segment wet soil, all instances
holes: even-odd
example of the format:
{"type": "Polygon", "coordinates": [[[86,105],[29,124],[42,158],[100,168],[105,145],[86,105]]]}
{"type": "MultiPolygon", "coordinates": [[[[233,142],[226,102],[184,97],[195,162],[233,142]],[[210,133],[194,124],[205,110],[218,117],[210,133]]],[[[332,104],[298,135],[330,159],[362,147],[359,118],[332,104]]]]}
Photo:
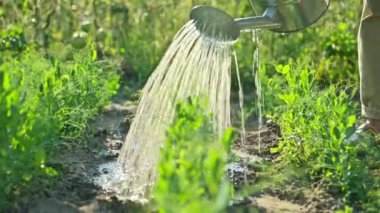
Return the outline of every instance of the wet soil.
{"type": "Polygon", "coordinates": [[[41,179],[36,181],[35,191],[32,190],[20,198],[17,204],[7,212],[55,213],[96,212],[141,212],[143,207],[139,204],[127,201],[120,201],[111,192],[107,192],[93,183],[92,178],[100,175],[99,165],[109,162],[116,161],[129,127],[130,122],[136,110],[136,104],[123,102],[127,99],[122,96],[123,91],[122,89],[109,105],[103,109],[98,118],[91,122],[88,127],[86,133],[80,141],[74,142],[62,142],[56,149],[53,156],[49,157],[49,161],[45,163],[59,172],[60,176],[56,179],[52,181],[41,179]]]}
{"type": "MultiPolygon", "coordinates": [[[[92,183],[91,177],[99,176],[102,171],[98,170],[99,165],[116,160],[123,143],[124,138],[128,130],[130,121],[136,109],[135,105],[122,103],[115,101],[105,108],[99,117],[90,124],[86,136],[82,142],[76,143],[63,143],[59,149],[56,157],[47,164],[58,170],[61,175],[55,182],[21,199],[19,205],[11,212],[48,213],[52,212],[63,213],[72,213],[83,212],[87,213],[96,212],[147,212],[146,206],[128,201],[121,201],[111,192],[107,192],[92,183]]],[[[340,202],[327,193],[322,183],[306,187],[294,181],[285,186],[275,187],[234,200],[228,211],[235,212],[332,212],[340,207],[340,202]]],[[[276,147],[281,139],[280,130],[276,124],[268,124],[259,131],[252,129],[247,130],[247,141],[244,145],[238,140],[233,147],[233,152],[237,159],[227,172],[237,191],[250,186],[254,186],[261,177],[260,171],[253,165],[265,162],[275,163],[277,155],[270,153],[270,148],[276,147]],[[258,142],[259,134],[261,139],[260,146],[258,142]]]]}
{"type": "MultiPolygon", "coordinates": [[[[274,185],[259,191],[256,190],[250,195],[239,198],[239,200],[235,200],[228,212],[334,212],[342,207],[340,201],[327,192],[327,186],[323,183],[315,183],[310,186],[305,185],[301,180],[294,179],[284,184],[274,185]]],[[[237,194],[246,187],[254,187],[259,184],[259,180],[267,178],[256,165],[263,164],[276,165],[278,155],[271,153],[270,149],[277,147],[281,139],[281,134],[279,126],[273,123],[268,123],[259,130],[255,127],[247,128],[247,139],[244,143],[239,140],[234,144],[233,152],[239,159],[235,164],[232,169],[228,169],[228,173],[230,178],[234,184],[237,194]]]]}
{"type": "MultiPolygon", "coordinates": [[[[86,134],[81,141],[62,143],[57,149],[54,156],[46,164],[58,170],[61,175],[52,183],[38,183],[45,188],[37,187],[35,191],[30,192],[20,199],[16,206],[8,212],[54,213],[99,212],[148,212],[147,207],[128,201],[120,201],[112,192],[106,191],[93,183],[92,178],[98,176],[103,172],[98,170],[99,166],[105,163],[115,161],[118,156],[131,121],[136,109],[136,103],[126,103],[127,98],[122,96],[126,92],[121,90],[113,100],[89,126],[86,134]]],[[[306,187],[295,180],[284,186],[273,187],[235,199],[227,212],[332,212],[340,207],[340,203],[326,192],[323,182],[306,187]]],[[[233,150],[236,160],[228,169],[228,174],[237,192],[247,187],[254,186],[262,177],[256,165],[264,163],[275,164],[277,155],[271,153],[270,149],[276,147],[281,139],[280,129],[276,124],[270,123],[258,130],[255,126],[247,127],[247,140],[244,144],[238,140],[234,145],[233,150]]]]}
{"type": "Polygon", "coordinates": [[[134,113],[135,105],[125,106],[118,103],[113,103],[104,109],[100,116],[90,124],[86,136],[83,141],[76,143],[65,143],[59,150],[56,157],[48,163],[51,167],[58,169],[61,175],[55,183],[49,188],[45,189],[43,194],[40,193],[34,196],[25,206],[23,211],[28,212],[60,212],[64,213],[77,212],[126,212],[125,209],[132,209],[139,206],[131,203],[118,201],[116,197],[97,186],[92,183],[91,177],[98,176],[103,171],[98,171],[99,165],[116,160],[128,129],[129,119],[134,113]]]}

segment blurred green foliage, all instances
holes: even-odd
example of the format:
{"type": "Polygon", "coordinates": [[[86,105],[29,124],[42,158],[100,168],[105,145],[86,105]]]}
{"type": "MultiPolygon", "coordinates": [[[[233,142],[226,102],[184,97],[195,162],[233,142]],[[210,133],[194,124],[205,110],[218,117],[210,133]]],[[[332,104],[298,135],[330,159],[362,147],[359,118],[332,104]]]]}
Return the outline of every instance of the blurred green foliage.
{"type": "MultiPolygon", "coordinates": [[[[187,20],[192,7],[199,4],[203,4],[215,6],[225,10],[234,17],[245,17],[255,15],[248,0],[239,0],[235,1],[223,0],[186,0],[147,1],[133,0],[126,1],[92,0],[83,1],[75,0],[63,0],[59,1],[41,0],[36,1],[28,0],[5,0],[0,3],[0,28],[8,28],[15,25],[23,31],[27,40],[44,48],[55,42],[69,42],[76,31],[87,31],[90,37],[97,38],[97,47],[102,50],[103,56],[110,57],[117,60],[127,72],[133,75],[139,86],[142,86],[159,61],[174,35],[187,20]]],[[[311,56],[313,62],[318,62],[320,79],[334,82],[348,78],[357,80],[358,76],[356,70],[356,36],[361,8],[359,1],[351,0],[332,1],[329,10],[321,20],[305,31],[288,34],[280,34],[265,30],[260,31],[259,44],[254,44],[251,33],[242,33],[240,40],[235,47],[239,60],[239,65],[247,89],[252,88],[248,85],[254,85],[251,75],[252,71],[252,55],[255,48],[259,46],[262,63],[286,63],[288,58],[299,58],[305,55],[311,56]]],[[[269,73],[275,73],[274,67],[269,73]]]]}
{"type": "MultiPolygon", "coordinates": [[[[30,79],[23,76],[24,72],[28,72],[27,67],[20,68],[18,59],[12,61],[0,64],[0,161],[0,209],[5,205],[9,196],[19,195],[20,191],[20,186],[24,186],[33,178],[40,175],[56,175],[56,172],[51,168],[45,167],[45,155],[44,146],[51,141],[51,139],[57,137],[58,130],[54,121],[49,114],[49,106],[41,101],[46,101],[45,96],[41,94],[37,85],[33,87],[27,86],[34,80],[38,80],[39,78],[30,79]]],[[[40,75],[40,70],[33,75],[40,75]]]]}
{"type": "Polygon", "coordinates": [[[158,206],[160,212],[201,212],[205,210],[208,212],[221,212],[226,210],[231,194],[230,183],[226,180],[225,169],[227,159],[234,137],[234,133],[232,129],[227,129],[223,135],[219,136],[214,131],[212,121],[212,117],[199,99],[194,98],[177,105],[175,120],[168,130],[166,142],[161,152],[161,159],[158,167],[159,173],[159,177],[154,193],[158,206]]]}

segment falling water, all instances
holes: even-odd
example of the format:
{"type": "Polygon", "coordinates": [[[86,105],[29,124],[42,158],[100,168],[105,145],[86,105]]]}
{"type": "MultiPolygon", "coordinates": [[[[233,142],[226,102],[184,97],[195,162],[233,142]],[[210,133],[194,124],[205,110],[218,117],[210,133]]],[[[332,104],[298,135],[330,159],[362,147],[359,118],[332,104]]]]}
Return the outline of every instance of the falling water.
{"type": "MultiPolygon", "coordinates": [[[[260,64],[259,57],[259,33],[260,29],[256,29],[252,31],[252,34],[253,42],[256,48],[255,49],[253,55],[253,61],[252,74],[254,78],[256,89],[257,104],[258,124],[258,142],[259,152],[261,152],[261,140],[262,142],[261,135],[261,131],[263,124],[263,115],[262,110],[264,106],[264,98],[262,97],[261,84],[259,78],[259,68],[260,64]]],[[[257,16],[257,11],[254,5],[252,0],[249,0],[250,5],[252,10],[253,10],[255,16],[257,16]]]]}
{"type": "MultiPolygon", "coordinates": [[[[239,91],[238,90],[239,101],[240,115],[241,121],[241,125],[240,140],[242,147],[245,147],[247,142],[246,137],[245,121],[244,102],[244,94],[242,85],[240,75],[238,64],[237,55],[235,51],[233,51],[233,55],[235,64],[235,67],[238,85],[239,91]]],[[[248,171],[247,170],[247,163],[243,158],[243,161],[244,171],[248,171]]],[[[246,172],[244,172],[244,182],[245,184],[247,181],[247,176],[246,172]]]]}
{"type": "Polygon", "coordinates": [[[165,132],[174,117],[176,103],[190,96],[206,97],[208,101],[208,107],[212,113],[217,132],[223,132],[230,124],[230,102],[232,42],[215,42],[202,36],[196,28],[194,22],[190,20],[177,34],[158,66],[148,80],[143,90],[136,114],[129,131],[120,155],[118,159],[118,165],[111,165],[118,173],[100,181],[104,186],[104,182],[110,183],[118,192],[127,197],[141,198],[145,197],[154,183],[157,175],[156,167],[159,160],[160,149],[165,139],[165,132]],[[121,179],[120,170],[125,174],[121,179]]]}
{"type": "Polygon", "coordinates": [[[262,96],[261,84],[259,78],[259,68],[260,64],[259,59],[259,30],[255,30],[252,32],[253,37],[253,41],[255,45],[255,50],[253,54],[253,64],[252,75],[254,76],[256,88],[257,103],[258,123],[258,136],[259,152],[261,152],[261,129],[263,125],[263,115],[262,110],[264,106],[264,99],[262,96]]]}

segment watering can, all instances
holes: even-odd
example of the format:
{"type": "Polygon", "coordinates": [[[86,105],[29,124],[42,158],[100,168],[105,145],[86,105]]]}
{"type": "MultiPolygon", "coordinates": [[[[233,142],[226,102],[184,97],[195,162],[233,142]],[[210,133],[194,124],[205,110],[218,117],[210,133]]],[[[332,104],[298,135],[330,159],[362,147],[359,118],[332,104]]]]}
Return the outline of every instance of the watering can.
{"type": "Polygon", "coordinates": [[[284,33],[296,32],[309,26],[316,22],[325,12],[330,4],[330,0],[253,0],[252,3],[255,10],[262,12],[261,16],[234,19],[224,11],[213,7],[201,5],[193,8],[190,14],[190,19],[194,20],[197,28],[202,34],[214,40],[230,41],[234,41],[238,39],[240,35],[240,31],[250,31],[256,29],[269,29],[275,32],[284,33]]]}

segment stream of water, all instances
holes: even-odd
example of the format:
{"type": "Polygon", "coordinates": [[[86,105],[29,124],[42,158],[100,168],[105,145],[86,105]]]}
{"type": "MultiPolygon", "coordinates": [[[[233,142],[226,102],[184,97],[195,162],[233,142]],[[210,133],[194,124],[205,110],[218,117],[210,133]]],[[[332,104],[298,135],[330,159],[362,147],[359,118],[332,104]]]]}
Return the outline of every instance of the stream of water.
{"type": "MultiPolygon", "coordinates": [[[[238,91],[239,100],[240,116],[240,141],[240,142],[243,148],[244,147],[247,145],[246,135],[245,122],[246,116],[245,118],[244,103],[244,93],[239,70],[238,64],[237,55],[235,51],[233,51],[234,60],[237,79],[238,85],[239,90],[238,91]]],[[[244,183],[248,182],[247,181],[247,173],[246,175],[247,167],[247,163],[244,159],[243,161],[244,171],[243,175],[244,177],[244,183]]]]}
{"type": "Polygon", "coordinates": [[[252,74],[254,78],[255,82],[256,89],[257,105],[258,125],[258,142],[259,152],[261,152],[261,140],[262,142],[261,135],[261,131],[263,124],[263,115],[264,99],[262,95],[262,89],[260,80],[259,75],[260,64],[259,45],[259,30],[254,30],[252,33],[253,42],[256,48],[255,49],[253,55],[253,63],[252,74]]]}
{"type": "Polygon", "coordinates": [[[159,160],[160,148],[164,143],[166,130],[172,121],[175,113],[175,106],[177,102],[182,101],[191,96],[204,97],[208,100],[208,108],[213,115],[215,131],[220,133],[230,126],[230,104],[231,72],[232,50],[233,42],[216,42],[202,36],[196,28],[194,23],[190,20],[176,35],[160,63],[151,75],[143,89],[137,111],[116,164],[104,165],[104,169],[108,170],[107,176],[98,178],[97,183],[117,192],[124,197],[137,199],[146,197],[155,181],[157,174],[156,168],[159,160]]]}
{"type": "MultiPolygon", "coordinates": [[[[245,114],[244,109],[244,95],[238,65],[237,56],[233,48],[234,42],[227,42],[213,41],[201,35],[193,21],[189,21],[176,35],[161,61],[148,80],[142,92],[135,117],[131,125],[117,162],[112,162],[101,166],[100,170],[105,172],[99,177],[95,178],[95,182],[105,189],[116,193],[120,199],[145,200],[156,180],[157,173],[156,168],[159,161],[160,149],[164,143],[166,130],[174,118],[176,102],[182,101],[191,96],[204,97],[208,100],[208,108],[213,115],[215,131],[221,133],[230,125],[231,63],[234,59],[239,90],[239,103],[241,123],[240,136],[242,147],[246,146],[245,114]]],[[[262,125],[262,105],[261,86],[259,80],[259,64],[258,31],[253,31],[253,40],[256,46],[253,56],[253,72],[256,88],[259,129],[262,125]]],[[[261,140],[260,134],[258,141],[260,148],[261,140]]],[[[244,168],[248,167],[245,161],[244,168]]],[[[246,173],[243,177],[246,181],[246,173]]]]}

